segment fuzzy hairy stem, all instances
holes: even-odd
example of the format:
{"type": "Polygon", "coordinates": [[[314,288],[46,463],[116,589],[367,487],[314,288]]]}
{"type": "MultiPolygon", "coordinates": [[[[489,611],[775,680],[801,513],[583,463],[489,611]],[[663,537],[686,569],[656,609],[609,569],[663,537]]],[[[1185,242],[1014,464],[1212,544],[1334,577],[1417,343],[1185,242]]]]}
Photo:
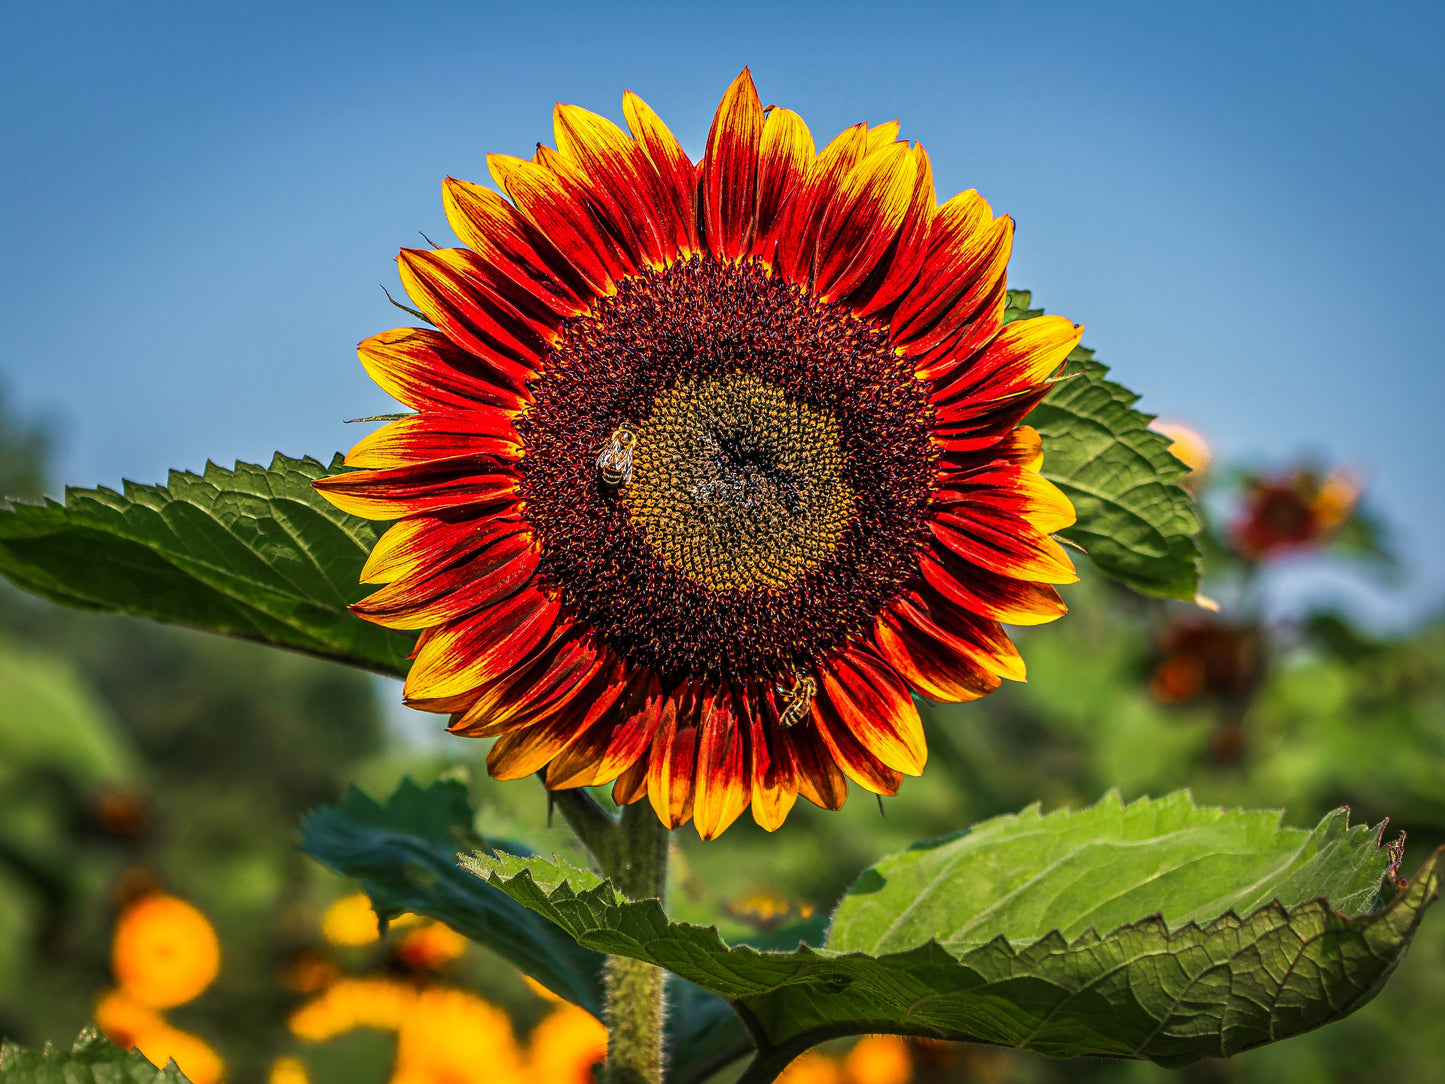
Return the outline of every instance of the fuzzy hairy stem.
{"type": "MultiPolygon", "coordinates": [[[[659,968],[627,957],[609,956],[606,965],[605,1022],[609,1031],[607,1060],[603,1075],[603,1084],[662,1084],[665,971],[659,968]]],[[[646,800],[623,808],[616,829],[610,874],[621,893],[633,899],[665,898],[669,833],[646,800]]],[[[608,860],[598,856],[605,868],[608,860]]]]}

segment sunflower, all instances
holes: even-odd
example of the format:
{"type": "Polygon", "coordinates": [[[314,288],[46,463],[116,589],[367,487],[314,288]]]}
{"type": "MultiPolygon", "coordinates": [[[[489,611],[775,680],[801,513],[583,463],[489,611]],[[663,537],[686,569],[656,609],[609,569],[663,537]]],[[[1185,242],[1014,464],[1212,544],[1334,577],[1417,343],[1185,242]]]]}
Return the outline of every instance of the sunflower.
{"type": "Polygon", "coordinates": [[[971,190],[937,206],[927,153],[897,138],[898,124],[852,126],[819,151],[798,114],[762,104],[746,70],[723,97],[698,164],[640,98],[624,94],[627,131],[575,105],[555,108],[556,149],[539,145],[534,158],[488,157],[499,192],[450,178],[442,186],[449,223],[467,247],[400,252],[401,281],[429,327],[387,331],[360,344],[361,360],[376,382],[414,412],[362,440],[319,489],[345,511],[394,522],[371,552],[362,580],[385,585],[353,609],[390,628],[421,630],[403,695],[413,707],[449,714],[452,733],[498,739],[487,758],[492,776],[508,780],[543,770],[551,789],[611,784],[621,805],[647,798],[669,828],[693,820],[702,838],[714,838],[747,808],[766,830],[779,827],[799,795],[831,810],[843,804],[847,780],[883,796],[923,769],[927,751],[914,697],[968,701],[1025,672],[1002,623],[1041,624],[1066,610],[1053,585],[1075,580],[1072,563],[1050,534],[1074,522],[1070,502],[1040,475],[1040,436],[1020,422],[1043,397],[1081,332],[1060,316],[1003,324],[1012,225],[971,190]]]}

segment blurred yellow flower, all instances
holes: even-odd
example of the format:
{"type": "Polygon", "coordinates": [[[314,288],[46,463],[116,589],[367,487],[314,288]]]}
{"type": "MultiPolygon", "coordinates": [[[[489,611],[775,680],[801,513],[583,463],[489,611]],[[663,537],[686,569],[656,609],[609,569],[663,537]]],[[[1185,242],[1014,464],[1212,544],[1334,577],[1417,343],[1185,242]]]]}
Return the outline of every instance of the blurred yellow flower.
{"type": "Polygon", "coordinates": [[[607,1032],[604,1026],[588,1012],[576,1006],[565,1005],[541,1021],[534,1029],[530,1038],[527,1064],[529,1081],[563,1084],[591,1084],[595,1080],[593,1069],[605,1062],[607,1047],[607,1032]]]}
{"type": "Polygon", "coordinates": [[[299,1058],[282,1056],[276,1059],[272,1066],[268,1079],[268,1084],[309,1084],[309,1075],[303,1062],[299,1058]]]}
{"type": "Polygon", "coordinates": [[[126,990],[111,990],[102,995],[96,1005],[93,1016],[96,1025],[109,1040],[125,1050],[138,1049],[155,1065],[163,1067],[169,1059],[174,1059],[181,1070],[193,1084],[218,1084],[224,1075],[224,1065],[217,1053],[201,1038],[171,1027],[157,1011],[135,1000],[126,990]]]}
{"type": "Polygon", "coordinates": [[[890,1035],[863,1036],[851,1049],[844,1060],[843,1073],[847,1084],[906,1084],[913,1079],[913,1062],[907,1041],[901,1037],[890,1035]]]}
{"type": "Polygon", "coordinates": [[[794,1059],[777,1079],[777,1084],[841,1084],[842,1078],[841,1071],[837,1063],[830,1058],[814,1052],[807,1052],[794,1059]]]}
{"type": "Polygon", "coordinates": [[[168,1008],[192,1000],[210,985],[220,969],[220,946],[212,925],[199,910],[183,900],[159,894],[145,896],[128,907],[117,920],[112,949],[112,965],[117,981],[133,1000],[153,1008],[168,1008]]]}
{"type": "Polygon", "coordinates": [[[93,1020],[101,1032],[112,1042],[123,1049],[129,1050],[135,1046],[139,1035],[163,1030],[167,1025],[158,1012],[136,1001],[122,990],[110,990],[100,996],[93,1012],[93,1020]]]}
{"type": "Polygon", "coordinates": [[[407,933],[396,946],[395,957],[408,968],[434,970],[464,955],[468,944],[467,939],[441,922],[429,921],[407,933]]]}
{"type": "MultiPolygon", "coordinates": [[[[507,1013],[468,992],[437,987],[420,991],[406,1010],[400,1030],[396,1065],[391,1084],[523,1084],[528,1081],[507,1013]]],[[[530,1078],[539,1082],[551,1078],[530,1078]]]]}
{"type": "Polygon", "coordinates": [[[298,1038],[311,1042],[321,1042],[359,1028],[392,1031],[400,1029],[407,1014],[418,996],[414,988],[405,983],[385,978],[339,979],[317,997],[293,1014],[289,1022],[290,1029],[298,1038]]]}
{"type": "Polygon", "coordinates": [[[1172,440],[1168,450],[1189,468],[1191,476],[1202,475],[1212,463],[1213,455],[1207,442],[1202,435],[1195,430],[1177,421],[1156,418],[1148,427],[1172,440]]]}
{"type": "Polygon", "coordinates": [[[366,894],[358,892],[340,898],[330,905],[324,913],[321,922],[321,930],[327,941],[340,947],[359,947],[379,941],[379,921],[366,894]]]}
{"type": "Polygon", "coordinates": [[[806,920],[814,913],[813,905],[791,900],[771,890],[762,890],[749,893],[729,902],[727,906],[731,914],[762,929],[776,928],[789,921],[806,920]]]}
{"type": "MultiPolygon", "coordinates": [[[[363,892],[356,892],[340,898],[331,904],[323,914],[321,922],[322,933],[328,942],[338,947],[350,948],[361,947],[375,943],[380,939],[379,920],[367,895],[363,892]]],[[[388,925],[392,929],[409,927],[423,921],[419,916],[405,912],[391,920],[388,925]]]]}
{"type": "Polygon", "coordinates": [[[558,1004],[566,1004],[566,1001],[529,976],[523,975],[523,980],[530,991],[543,1000],[558,1004]]]}

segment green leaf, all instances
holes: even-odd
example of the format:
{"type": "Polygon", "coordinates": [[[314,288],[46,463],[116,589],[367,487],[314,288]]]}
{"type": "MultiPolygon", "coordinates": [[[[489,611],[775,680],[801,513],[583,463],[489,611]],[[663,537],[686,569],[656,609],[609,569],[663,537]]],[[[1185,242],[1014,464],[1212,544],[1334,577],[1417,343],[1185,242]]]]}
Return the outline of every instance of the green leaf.
{"type": "Polygon", "coordinates": [[[67,489],[65,502],[0,504],[0,573],[22,588],[56,602],[88,609],[127,613],[294,649],[390,675],[404,675],[413,637],[359,620],[346,608],[369,591],[358,582],[360,570],[379,533],[377,526],[334,509],[309,484],[329,471],[316,459],[293,459],[277,454],[269,468],[240,463],[231,471],[209,463],[203,475],[173,471],[166,487],[126,483],[122,493],[109,489],[67,489]]]}
{"type": "Polygon", "coordinates": [[[104,1038],[92,1027],[87,1027],[80,1034],[70,1051],[60,1051],[49,1045],[38,1055],[7,1042],[0,1046],[0,1084],[190,1084],[172,1060],[163,1068],[157,1068],[138,1051],[125,1052],[104,1038]]]}
{"type": "Polygon", "coordinates": [[[1086,811],[1040,814],[1037,806],[891,857],[864,873],[840,904],[824,948],[771,953],[724,943],[715,929],[670,921],[656,900],[629,901],[596,876],[563,863],[513,855],[475,855],[467,866],[589,947],[653,962],[729,999],[748,1022],[760,1052],[745,1081],[766,1080],[797,1053],[822,1040],[842,1035],[887,1032],[1024,1047],[1054,1057],[1096,1056],[1149,1059],[1170,1066],[1238,1052],[1342,1018],[1373,996],[1400,958],[1442,878],[1445,849],[1435,852],[1406,891],[1395,893],[1390,883],[1400,848],[1379,846],[1377,830],[1347,826],[1344,810],[1329,815],[1312,832],[1278,827],[1278,814],[1199,809],[1184,792],[1123,806],[1114,793],[1086,811]]]}
{"type": "MultiPolygon", "coordinates": [[[[1201,554],[1195,537],[1201,529],[1192,499],[1179,483],[1189,469],[1169,452],[1170,439],[1147,428],[1153,417],[1134,408],[1139,396],[1107,378],[1108,368],[1093,359],[1093,351],[1079,346],[1068,357],[1063,379],[1026,420],[1043,435],[1044,458],[1043,475],[1057,484],[1073,502],[1079,522],[1059,535],[1082,548],[1101,572],[1142,593],[1193,600],[1198,590],[1201,554]]],[[[1028,291],[1009,291],[1006,322],[1042,315],[1043,309],[1029,309],[1031,295],[1028,291]]]]}
{"type": "MultiPolygon", "coordinates": [[[[482,844],[471,831],[474,818],[465,787],[458,781],[440,781],[423,788],[406,779],[383,805],[353,787],[338,805],[315,810],[302,825],[303,849],[336,871],[360,879],[378,914],[386,920],[406,911],[434,918],[500,955],[548,989],[600,1017],[602,1013],[603,955],[582,945],[557,926],[459,867],[458,852],[482,844]]],[[[752,1047],[742,1023],[721,999],[675,977],[669,984],[668,1050],[671,1061],[669,1081],[690,1084],[707,1079],[717,1068],[743,1055],[752,1047]]],[[[531,853],[524,846],[491,842],[487,845],[518,856],[531,853]]]]}

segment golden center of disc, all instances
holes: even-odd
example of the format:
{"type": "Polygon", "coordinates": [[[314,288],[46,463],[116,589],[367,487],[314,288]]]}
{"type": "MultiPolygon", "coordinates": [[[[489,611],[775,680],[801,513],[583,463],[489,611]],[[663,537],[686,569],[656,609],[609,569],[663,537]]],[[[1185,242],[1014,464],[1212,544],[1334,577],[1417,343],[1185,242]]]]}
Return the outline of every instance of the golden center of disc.
{"type": "Polygon", "coordinates": [[[838,423],[829,410],[789,399],[780,387],[752,375],[734,374],[719,378],[684,377],[654,398],[649,416],[636,428],[631,477],[623,492],[625,507],[649,544],[669,564],[714,592],[785,587],[822,563],[833,550],[853,512],[853,490],[842,475],[845,462],[838,423]]]}

